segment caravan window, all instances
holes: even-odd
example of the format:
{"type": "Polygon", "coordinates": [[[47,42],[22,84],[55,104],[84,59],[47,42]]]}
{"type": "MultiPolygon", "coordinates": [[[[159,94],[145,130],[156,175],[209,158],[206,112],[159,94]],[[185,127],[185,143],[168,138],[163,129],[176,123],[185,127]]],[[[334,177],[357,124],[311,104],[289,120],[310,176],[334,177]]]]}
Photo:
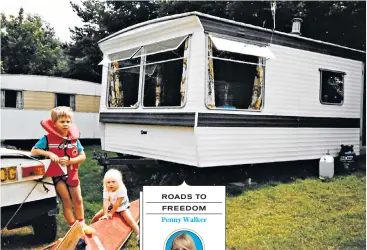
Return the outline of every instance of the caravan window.
{"type": "Polygon", "coordinates": [[[144,46],[141,55],[145,55],[144,68],[143,102],[143,107],[182,107],[185,102],[185,88],[187,67],[188,47],[189,37],[181,37],[158,43],[144,46]]]}
{"type": "Polygon", "coordinates": [[[319,69],[320,73],[320,102],[323,104],[338,105],[342,105],[344,100],[344,77],[345,73],[343,72],[334,71],[323,69],[319,69]]]}
{"type": "Polygon", "coordinates": [[[179,107],[183,106],[185,99],[185,88],[187,67],[188,47],[188,36],[183,36],[156,43],[142,46],[108,55],[107,60],[112,61],[109,67],[107,100],[108,107],[131,108],[137,108],[139,105],[139,84],[141,78],[143,82],[143,107],[179,107]]]}
{"type": "Polygon", "coordinates": [[[110,66],[108,81],[108,107],[136,108],[138,105],[139,79],[140,69],[140,59],[130,59],[126,60],[117,62],[113,62],[110,66]]]}
{"type": "Polygon", "coordinates": [[[61,106],[65,106],[70,107],[74,112],[75,110],[75,95],[68,94],[64,94],[58,93],[56,94],[55,95],[55,107],[61,106]]]}
{"type": "Polygon", "coordinates": [[[267,47],[262,47],[252,44],[248,44],[218,37],[208,36],[208,55],[207,53],[208,66],[207,97],[206,104],[208,108],[240,109],[253,110],[259,110],[263,107],[265,81],[265,59],[275,57],[267,47]]]}
{"type": "Polygon", "coordinates": [[[140,70],[140,58],[134,59],[132,58],[137,52],[141,47],[115,53],[109,55],[109,59],[113,62],[109,66],[108,78],[107,107],[128,108],[134,108],[138,107],[139,80],[140,70]]]}
{"type": "Polygon", "coordinates": [[[1,107],[4,108],[13,108],[22,109],[23,107],[23,93],[22,91],[10,90],[1,90],[1,107]]]}

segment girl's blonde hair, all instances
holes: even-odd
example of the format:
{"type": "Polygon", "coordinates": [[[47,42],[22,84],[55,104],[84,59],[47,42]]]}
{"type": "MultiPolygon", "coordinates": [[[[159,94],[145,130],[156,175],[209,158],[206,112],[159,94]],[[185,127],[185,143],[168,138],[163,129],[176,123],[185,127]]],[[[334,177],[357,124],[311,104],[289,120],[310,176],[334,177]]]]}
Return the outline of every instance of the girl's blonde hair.
{"type": "Polygon", "coordinates": [[[183,246],[188,249],[191,250],[196,250],[196,247],[193,239],[189,234],[185,233],[182,233],[178,235],[173,239],[171,247],[171,250],[174,250],[174,245],[179,245],[183,246]]]}
{"type": "Polygon", "coordinates": [[[107,191],[106,184],[106,179],[111,178],[113,178],[116,182],[118,184],[118,188],[122,188],[126,189],[125,185],[124,184],[122,179],[122,175],[120,171],[116,169],[110,169],[105,173],[103,181],[104,190],[107,191]]]}
{"type": "Polygon", "coordinates": [[[67,117],[72,118],[73,116],[72,109],[70,107],[64,106],[60,106],[53,108],[51,111],[51,118],[53,122],[55,122],[61,117],[67,117]]]}

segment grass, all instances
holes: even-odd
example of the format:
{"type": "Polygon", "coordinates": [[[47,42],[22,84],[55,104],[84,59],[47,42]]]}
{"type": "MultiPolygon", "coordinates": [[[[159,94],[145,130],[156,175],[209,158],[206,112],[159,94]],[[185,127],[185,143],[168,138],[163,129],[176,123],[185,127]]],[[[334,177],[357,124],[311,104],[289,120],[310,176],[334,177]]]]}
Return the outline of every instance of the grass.
{"type": "MultiPolygon", "coordinates": [[[[364,172],[356,172],[349,175],[336,177],[331,182],[322,182],[316,178],[309,178],[302,180],[296,178],[292,181],[287,183],[280,183],[268,182],[264,184],[253,186],[248,190],[237,192],[235,196],[227,197],[227,221],[226,238],[227,250],[254,249],[365,249],[366,200],[365,195],[366,180],[364,172]]],[[[84,147],[88,158],[79,169],[85,210],[85,216],[88,224],[94,214],[102,207],[102,167],[98,166],[92,158],[93,150],[99,151],[101,147],[95,146],[84,147]]],[[[167,179],[170,185],[179,185],[183,181],[178,178],[179,173],[173,173],[166,170],[147,168],[136,173],[127,170],[123,171],[124,179],[131,200],[137,199],[139,193],[144,185],[167,185],[167,179]]],[[[28,227],[20,229],[2,232],[2,249],[40,249],[43,245],[39,245],[31,244],[32,229],[28,227]],[[28,246],[33,245],[34,248],[28,246]]],[[[63,216],[61,210],[58,216],[58,237],[63,237],[69,228],[63,216]]],[[[134,236],[130,238],[125,249],[138,250],[137,243],[134,236]]],[[[208,173],[204,172],[207,180],[214,179],[208,173]]],[[[194,178],[198,178],[199,174],[190,173],[194,178]]],[[[218,172],[212,171],[215,176],[222,176],[218,172]]]]}
{"type": "Polygon", "coordinates": [[[259,189],[249,191],[237,197],[227,198],[227,226],[226,235],[227,249],[349,249],[365,249],[366,233],[366,206],[365,191],[366,183],[365,176],[360,174],[354,174],[349,176],[339,177],[330,182],[322,182],[318,179],[297,180],[293,183],[285,184],[280,184],[276,186],[265,186],[259,189]]]}

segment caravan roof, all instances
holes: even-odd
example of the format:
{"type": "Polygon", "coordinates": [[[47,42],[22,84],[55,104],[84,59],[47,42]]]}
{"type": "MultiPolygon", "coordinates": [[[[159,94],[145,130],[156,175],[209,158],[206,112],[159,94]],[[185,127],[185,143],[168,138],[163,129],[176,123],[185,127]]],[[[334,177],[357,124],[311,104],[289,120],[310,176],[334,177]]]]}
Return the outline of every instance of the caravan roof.
{"type": "MultiPolygon", "coordinates": [[[[204,30],[213,31],[214,26],[210,25],[210,21],[219,22],[223,24],[227,24],[259,31],[263,33],[267,33],[268,37],[272,32],[276,35],[293,39],[321,45],[347,50],[350,52],[355,52],[359,54],[359,56],[365,57],[365,51],[363,51],[331,43],[309,38],[301,36],[294,34],[277,31],[272,30],[249,24],[238,22],[231,20],[197,12],[188,12],[186,13],[178,14],[159,18],[136,24],[121,30],[110,35],[100,40],[98,43],[101,43],[129,31],[149,25],[167,21],[185,17],[190,16],[198,16],[204,30]]],[[[236,30],[238,34],[243,35],[240,30],[236,30]]],[[[276,43],[276,37],[274,37],[274,43],[276,43]]]]}

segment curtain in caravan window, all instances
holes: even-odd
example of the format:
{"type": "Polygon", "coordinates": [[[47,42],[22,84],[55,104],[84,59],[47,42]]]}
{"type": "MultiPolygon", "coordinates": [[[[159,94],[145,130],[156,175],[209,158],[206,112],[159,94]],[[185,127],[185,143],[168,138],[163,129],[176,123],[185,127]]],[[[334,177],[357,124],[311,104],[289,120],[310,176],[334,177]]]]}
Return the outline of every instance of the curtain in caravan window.
{"type": "Polygon", "coordinates": [[[161,65],[157,65],[156,71],[157,69],[156,82],[156,96],[155,105],[156,107],[160,106],[161,102],[161,96],[162,98],[164,94],[162,90],[162,78],[161,69],[161,65]]]}
{"type": "Polygon", "coordinates": [[[185,86],[187,71],[187,66],[188,48],[188,38],[185,42],[184,55],[183,64],[183,68],[181,80],[181,85],[180,89],[181,97],[181,106],[184,105],[185,95],[185,86]]]}
{"type": "Polygon", "coordinates": [[[112,63],[112,71],[110,72],[109,83],[109,95],[109,107],[122,107],[124,106],[123,101],[124,103],[123,96],[123,92],[120,86],[119,74],[118,73],[119,64],[117,61],[112,63]]]}
{"type": "Polygon", "coordinates": [[[3,90],[1,90],[1,107],[5,107],[5,91],[3,90]]]}
{"type": "Polygon", "coordinates": [[[264,66],[263,58],[259,58],[259,64],[256,68],[256,72],[257,71],[255,78],[254,76],[254,82],[252,96],[251,103],[249,107],[249,109],[260,110],[262,102],[263,94],[264,73],[264,66]]]}
{"type": "Polygon", "coordinates": [[[16,108],[18,109],[22,109],[23,107],[23,100],[22,96],[23,92],[21,91],[17,91],[16,98],[16,108]]]}
{"type": "Polygon", "coordinates": [[[208,39],[208,91],[207,106],[210,108],[214,108],[215,106],[215,102],[214,83],[214,74],[213,55],[213,44],[211,39],[208,39]]]}

